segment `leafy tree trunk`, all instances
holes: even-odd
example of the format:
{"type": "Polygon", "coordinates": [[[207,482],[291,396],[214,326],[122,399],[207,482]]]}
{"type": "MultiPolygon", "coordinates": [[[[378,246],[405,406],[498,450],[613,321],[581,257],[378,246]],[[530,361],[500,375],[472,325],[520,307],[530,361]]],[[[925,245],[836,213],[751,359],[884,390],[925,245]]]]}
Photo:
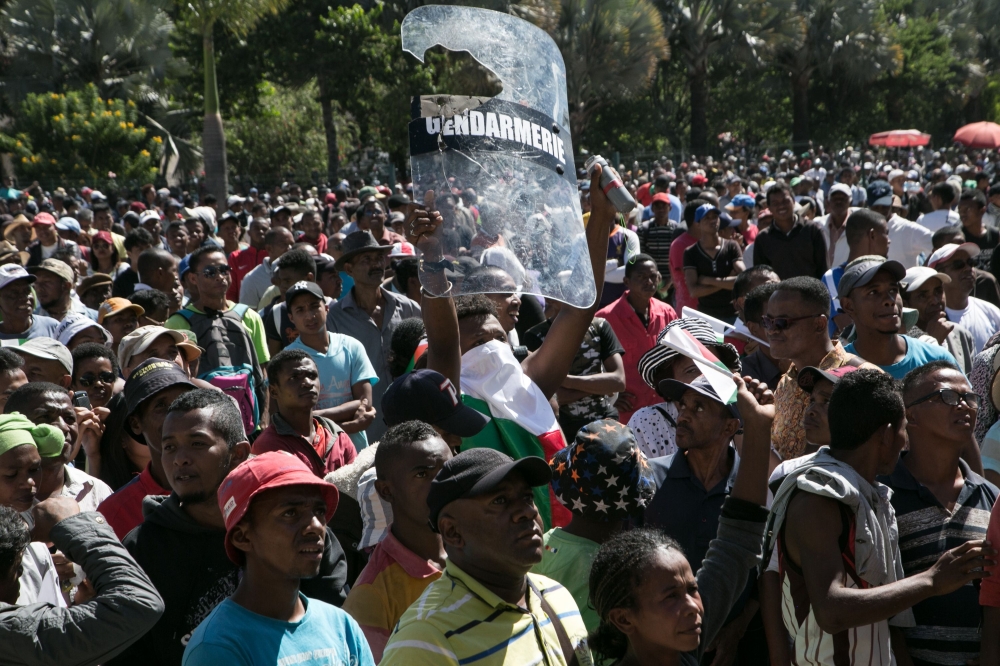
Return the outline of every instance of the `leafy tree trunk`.
{"type": "Polygon", "coordinates": [[[205,111],[203,127],[202,144],[207,190],[216,196],[221,207],[224,208],[228,194],[227,165],[225,139],[222,120],[219,109],[219,97],[216,76],[216,67],[214,49],[213,26],[207,25],[203,33],[204,67],[204,80],[205,86],[204,99],[205,111]]]}
{"type": "Polygon", "coordinates": [[[328,89],[329,85],[322,71],[317,77],[321,107],[327,147],[327,158],[328,164],[327,177],[331,187],[335,187],[339,180],[338,176],[339,168],[339,152],[337,131],[333,115],[332,101],[328,89]]]}
{"type": "Polygon", "coordinates": [[[707,110],[708,98],[707,75],[707,65],[703,63],[692,68],[689,77],[691,96],[690,148],[693,154],[700,156],[705,155],[707,151],[707,110]]]}
{"type": "Polygon", "coordinates": [[[791,77],[792,85],[793,117],[792,142],[794,146],[801,147],[809,142],[809,111],[808,89],[811,71],[807,69],[803,72],[793,73],[791,77]]]}

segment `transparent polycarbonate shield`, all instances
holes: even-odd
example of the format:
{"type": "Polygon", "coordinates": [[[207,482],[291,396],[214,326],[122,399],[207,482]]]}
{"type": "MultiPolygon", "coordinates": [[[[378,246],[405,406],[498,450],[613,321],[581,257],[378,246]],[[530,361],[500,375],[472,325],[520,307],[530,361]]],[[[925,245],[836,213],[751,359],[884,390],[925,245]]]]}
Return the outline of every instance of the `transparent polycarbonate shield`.
{"type": "Polygon", "coordinates": [[[455,52],[465,51],[496,75],[504,89],[494,98],[430,94],[413,100],[409,133],[414,199],[420,203],[431,190],[445,222],[437,233],[445,255],[457,260],[468,255],[477,262],[502,269],[508,276],[491,269],[464,280],[476,263],[462,258],[451,278],[456,293],[492,293],[516,290],[555,299],[583,308],[594,303],[596,292],[585,238],[570,135],[565,66],[556,44],[544,31],[517,17],[488,10],[457,6],[423,6],[409,13],[402,23],[402,48],[422,61],[426,50],[438,45],[455,52]],[[477,194],[477,203],[465,206],[460,195],[471,189],[477,194]]]}

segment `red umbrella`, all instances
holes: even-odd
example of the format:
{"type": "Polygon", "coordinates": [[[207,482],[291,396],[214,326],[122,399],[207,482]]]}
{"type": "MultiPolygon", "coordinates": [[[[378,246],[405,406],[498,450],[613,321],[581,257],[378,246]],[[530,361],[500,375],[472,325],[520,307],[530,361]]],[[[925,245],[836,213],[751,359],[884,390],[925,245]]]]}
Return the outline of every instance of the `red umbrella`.
{"type": "Polygon", "coordinates": [[[931,136],[914,129],[907,130],[895,130],[876,133],[871,135],[869,139],[869,143],[874,146],[895,147],[905,147],[924,146],[929,143],[931,136]]]}
{"type": "Polygon", "coordinates": [[[956,142],[972,148],[988,148],[992,149],[1000,147],[1000,125],[990,122],[984,121],[967,125],[959,129],[955,134],[953,140],[956,142]]]}

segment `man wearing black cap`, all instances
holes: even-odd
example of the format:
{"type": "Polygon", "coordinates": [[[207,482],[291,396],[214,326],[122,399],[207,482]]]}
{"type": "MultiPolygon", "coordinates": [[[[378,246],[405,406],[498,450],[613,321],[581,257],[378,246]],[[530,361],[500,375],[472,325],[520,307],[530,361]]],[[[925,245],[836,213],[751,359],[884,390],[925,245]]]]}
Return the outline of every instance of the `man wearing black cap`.
{"type": "Polygon", "coordinates": [[[844,348],[846,352],[857,355],[878,366],[896,379],[902,379],[910,370],[936,360],[946,360],[957,366],[955,359],[945,348],[900,334],[902,307],[899,282],[904,279],[906,271],[900,263],[877,256],[863,256],[848,264],[838,286],[838,295],[843,309],[854,321],[857,336],[854,342],[844,348]]]}
{"type": "MultiPolygon", "coordinates": [[[[421,307],[409,298],[382,288],[387,258],[393,247],[380,245],[369,231],[355,231],[343,240],[343,255],[336,261],[335,268],[346,272],[354,279],[354,286],[330,311],[330,330],[350,336],[360,341],[380,380],[372,388],[372,405],[380,404],[383,393],[392,380],[388,362],[388,354],[393,333],[398,323],[404,319],[421,316],[421,307]]],[[[384,431],[384,425],[378,419],[369,427],[368,435],[373,441],[378,439],[384,431]]]]}
{"type": "Polygon", "coordinates": [[[387,426],[393,426],[410,420],[420,420],[430,425],[457,455],[464,437],[473,437],[481,431],[488,421],[486,416],[462,403],[458,391],[451,381],[436,371],[424,369],[414,371],[401,376],[387,389],[382,399],[382,416],[387,426]]]}
{"type": "Polygon", "coordinates": [[[474,449],[464,452],[445,463],[431,485],[427,499],[431,527],[440,534],[448,557],[443,576],[428,587],[420,601],[404,613],[384,650],[383,666],[451,661],[461,663],[475,656],[481,665],[542,663],[567,664],[576,658],[582,664],[591,663],[585,627],[572,596],[566,588],[543,576],[527,573],[542,558],[543,540],[531,488],[548,484],[552,473],[543,458],[527,457],[516,461],[493,449],[474,449]]]}
{"type": "Polygon", "coordinates": [[[124,424],[125,431],[134,440],[149,447],[150,462],[140,474],[100,504],[98,508],[121,539],[144,520],[142,505],[147,496],[166,495],[170,493],[170,487],[161,459],[161,430],[168,406],[180,395],[196,388],[187,375],[176,363],[156,358],[150,358],[135,368],[129,376],[123,393],[126,413],[124,424]]]}

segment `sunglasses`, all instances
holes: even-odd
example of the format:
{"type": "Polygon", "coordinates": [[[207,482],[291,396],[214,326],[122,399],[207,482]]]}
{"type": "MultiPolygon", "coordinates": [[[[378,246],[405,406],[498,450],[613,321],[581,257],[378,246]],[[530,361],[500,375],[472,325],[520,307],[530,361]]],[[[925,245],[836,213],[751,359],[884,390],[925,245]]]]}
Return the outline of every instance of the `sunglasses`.
{"type": "Polygon", "coordinates": [[[781,317],[775,318],[766,315],[762,317],[761,323],[764,329],[768,331],[784,331],[791,327],[793,323],[807,319],[825,316],[824,314],[815,314],[799,317],[781,317]]]}
{"type": "Polygon", "coordinates": [[[949,264],[949,268],[954,271],[962,270],[967,267],[976,267],[976,262],[973,258],[969,258],[965,260],[955,260],[949,264]]]}
{"type": "Polygon", "coordinates": [[[98,381],[104,384],[114,384],[117,378],[112,372],[103,371],[96,374],[90,373],[84,374],[78,379],[78,383],[82,386],[88,388],[92,386],[98,381]]]}
{"type": "Polygon", "coordinates": [[[231,272],[231,267],[227,265],[220,265],[216,266],[211,266],[207,267],[202,270],[202,275],[207,278],[213,278],[219,275],[229,275],[231,272]]]}
{"type": "Polygon", "coordinates": [[[970,409],[978,410],[981,403],[981,397],[977,394],[973,392],[965,392],[961,393],[952,389],[939,389],[912,402],[906,407],[911,407],[924,402],[929,401],[939,396],[943,404],[950,406],[956,406],[963,400],[970,409]]]}

